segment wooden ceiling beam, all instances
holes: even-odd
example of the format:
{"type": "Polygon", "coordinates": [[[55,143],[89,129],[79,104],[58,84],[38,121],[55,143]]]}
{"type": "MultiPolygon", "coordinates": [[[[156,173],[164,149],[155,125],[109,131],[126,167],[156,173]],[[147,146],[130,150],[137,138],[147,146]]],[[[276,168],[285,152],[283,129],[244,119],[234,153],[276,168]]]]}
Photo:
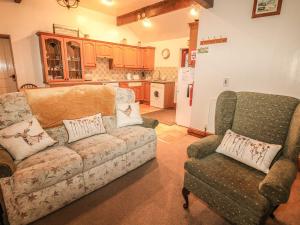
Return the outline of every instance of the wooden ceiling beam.
{"type": "Polygon", "coordinates": [[[189,7],[193,4],[197,3],[206,8],[210,8],[214,6],[213,5],[214,0],[164,0],[153,4],[139,9],[125,14],[117,17],[117,25],[119,26],[127,24],[138,21],[138,15],[140,15],[144,13],[147,18],[158,16],[164,14],[177,10],[189,7]]]}
{"type": "Polygon", "coordinates": [[[23,1],[21,0],[14,0],[16,4],[17,3],[21,3],[23,1]]]}

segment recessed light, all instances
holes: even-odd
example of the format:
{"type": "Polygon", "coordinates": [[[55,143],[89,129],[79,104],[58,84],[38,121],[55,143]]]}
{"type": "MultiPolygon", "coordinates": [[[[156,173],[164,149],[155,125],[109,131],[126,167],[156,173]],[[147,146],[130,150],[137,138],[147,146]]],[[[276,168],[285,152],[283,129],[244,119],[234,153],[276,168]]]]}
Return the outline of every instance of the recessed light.
{"type": "Polygon", "coordinates": [[[146,18],[144,19],[143,19],[142,23],[143,21],[143,26],[147,28],[153,27],[152,26],[152,21],[151,23],[150,19],[146,18]]]}
{"type": "Polygon", "coordinates": [[[112,6],[114,4],[113,0],[101,0],[101,3],[108,6],[112,6]]]}
{"type": "Polygon", "coordinates": [[[193,6],[190,11],[191,16],[193,16],[195,18],[199,16],[199,10],[193,6]]]}

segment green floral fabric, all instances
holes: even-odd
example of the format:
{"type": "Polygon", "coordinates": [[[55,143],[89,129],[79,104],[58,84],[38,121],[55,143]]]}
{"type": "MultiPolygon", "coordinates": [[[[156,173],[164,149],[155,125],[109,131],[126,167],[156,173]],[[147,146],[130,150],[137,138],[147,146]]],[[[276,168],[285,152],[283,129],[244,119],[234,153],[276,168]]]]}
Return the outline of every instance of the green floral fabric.
{"type": "Polygon", "coordinates": [[[236,92],[228,91],[221,93],[217,101],[215,123],[215,130],[217,135],[207,137],[189,146],[187,151],[190,158],[185,164],[185,170],[184,187],[206,202],[210,207],[214,209],[229,221],[235,224],[246,225],[258,224],[263,223],[266,218],[274,208],[276,206],[287,201],[289,197],[291,187],[296,175],[296,167],[295,163],[298,157],[300,149],[300,109],[299,100],[291,97],[247,92],[236,92]],[[227,129],[230,129],[239,134],[255,139],[273,144],[279,144],[283,146],[281,153],[281,157],[276,157],[269,173],[266,175],[239,162],[220,154],[214,152],[227,129]]]}

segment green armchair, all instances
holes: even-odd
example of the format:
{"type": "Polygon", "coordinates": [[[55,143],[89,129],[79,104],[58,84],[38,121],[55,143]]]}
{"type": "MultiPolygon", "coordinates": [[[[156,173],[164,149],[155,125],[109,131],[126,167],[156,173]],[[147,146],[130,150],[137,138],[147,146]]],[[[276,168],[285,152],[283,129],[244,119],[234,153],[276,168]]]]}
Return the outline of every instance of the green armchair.
{"type": "Polygon", "coordinates": [[[205,202],[208,206],[233,224],[247,225],[264,224],[266,219],[270,216],[274,216],[273,212],[279,205],[288,201],[290,192],[291,186],[297,175],[297,169],[296,164],[300,148],[300,109],[299,100],[291,97],[247,92],[237,92],[227,91],[220,94],[217,101],[215,117],[215,134],[202,139],[190,145],[187,151],[189,159],[185,162],[185,166],[184,186],[182,191],[185,201],[183,206],[186,210],[189,206],[188,196],[190,192],[205,202]],[[279,144],[283,146],[277,159],[272,165],[269,173],[265,174],[226,156],[215,152],[217,146],[221,143],[223,136],[228,129],[245,136],[262,141],[274,144],[279,144]]]}

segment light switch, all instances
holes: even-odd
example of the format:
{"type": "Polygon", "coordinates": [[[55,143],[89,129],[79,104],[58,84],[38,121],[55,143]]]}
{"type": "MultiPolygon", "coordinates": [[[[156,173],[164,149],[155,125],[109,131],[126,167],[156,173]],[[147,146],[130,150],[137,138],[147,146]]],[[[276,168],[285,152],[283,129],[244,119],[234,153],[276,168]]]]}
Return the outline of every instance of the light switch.
{"type": "Polygon", "coordinates": [[[224,78],[223,83],[223,87],[229,87],[229,78],[224,78]]]}

